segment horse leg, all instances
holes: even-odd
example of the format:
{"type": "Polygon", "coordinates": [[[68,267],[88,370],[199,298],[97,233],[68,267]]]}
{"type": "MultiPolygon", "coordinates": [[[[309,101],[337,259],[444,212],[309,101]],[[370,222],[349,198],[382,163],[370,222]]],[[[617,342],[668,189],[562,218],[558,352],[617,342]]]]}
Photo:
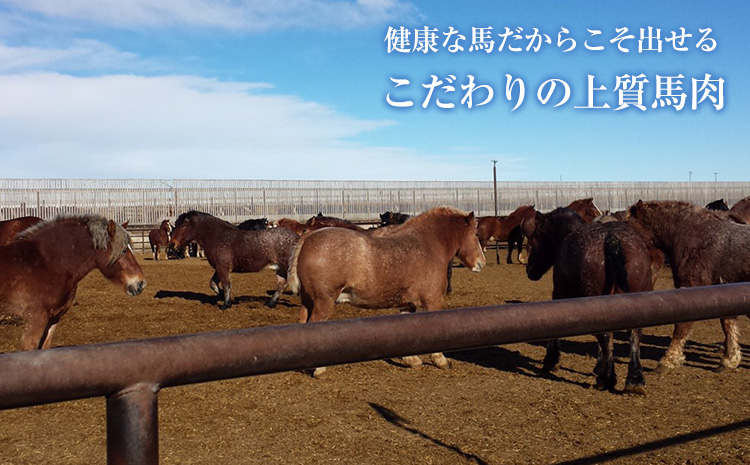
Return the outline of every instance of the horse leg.
{"type": "Polygon", "coordinates": [[[453,260],[451,259],[448,264],[447,271],[447,281],[446,294],[450,295],[452,292],[452,288],[451,284],[452,278],[452,270],[453,260]]]}
{"type": "Polygon", "coordinates": [[[507,248],[507,252],[506,263],[509,264],[513,264],[512,255],[513,252],[515,248],[515,238],[511,236],[508,240],[507,248]]]}
{"type": "Polygon", "coordinates": [[[597,375],[595,388],[601,391],[606,390],[613,391],[616,384],[616,376],[614,368],[613,349],[613,334],[610,332],[606,333],[597,334],[596,337],[598,344],[598,348],[597,363],[593,372],[597,375]]]}
{"type": "Polygon", "coordinates": [[[675,324],[673,335],[666,352],[659,364],[657,368],[657,372],[663,372],[669,369],[679,368],[685,361],[685,357],[683,353],[684,347],[693,324],[692,322],[685,322],[675,324]]]}
{"type": "Polygon", "coordinates": [[[736,369],[740,363],[742,355],[739,344],[739,329],[736,316],[731,318],[725,318],[721,319],[722,328],[725,335],[724,352],[717,371],[722,371],[728,369],[736,369]]]}
{"type": "MultiPolygon", "coordinates": [[[[407,356],[401,357],[401,362],[410,368],[420,368],[423,364],[421,357],[418,355],[413,355],[411,356],[407,356]]],[[[408,310],[402,310],[399,314],[404,314],[413,313],[414,309],[408,310]]]]}
{"type": "Polygon", "coordinates": [[[217,272],[215,272],[210,281],[210,287],[216,294],[220,296],[222,295],[222,291],[219,286],[219,282],[220,282],[219,276],[217,272]]]}
{"type": "Polygon", "coordinates": [[[46,313],[40,313],[28,319],[25,323],[21,338],[21,350],[25,351],[41,349],[49,333],[49,319],[46,313]]]}
{"type": "Polygon", "coordinates": [[[542,372],[553,372],[557,370],[559,366],[560,356],[560,346],[559,339],[552,339],[547,342],[545,359],[543,361],[542,372]]]}
{"type": "Polygon", "coordinates": [[[632,394],[645,395],[645,379],[643,375],[640,354],[640,345],[642,333],[642,328],[630,330],[630,359],[628,367],[628,372],[624,392],[627,394],[632,394]]]}
{"type": "MultiPolygon", "coordinates": [[[[300,297],[308,317],[306,322],[326,321],[330,316],[335,301],[326,295],[320,296],[315,300],[308,294],[300,297]]],[[[326,367],[318,367],[311,370],[307,371],[312,377],[317,378],[321,376],[326,371],[326,367]]]]}
{"type": "Polygon", "coordinates": [[[278,300],[283,292],[287,286],[287,282],[286,278],[282,276],[277,273],[276,276],[277,286],[275,292],[269,301],[267,301],[265,305],[270,308],[274,308],[276,305],[278,300]]]}
{"type": "Polygon", "coordinates": [[[151,246],[153,257],[154,261],[158,261],[158,246],[151,245],[153,246],[151,246]]]}

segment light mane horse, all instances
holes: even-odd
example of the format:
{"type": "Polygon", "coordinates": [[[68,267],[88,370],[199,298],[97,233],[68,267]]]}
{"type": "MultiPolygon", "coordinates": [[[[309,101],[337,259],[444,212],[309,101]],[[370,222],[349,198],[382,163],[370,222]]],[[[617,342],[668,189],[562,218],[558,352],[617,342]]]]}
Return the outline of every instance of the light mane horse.
{"type": "Polygon", "coordinates": [[[38,224],[22,232],[15,241],[0,247],[0,313],[20,318],[25,324],[21,339],[21,350],[49,348],[57,324],[73,303],[78,284],[92,269],[98,269],[108,280],[124,288],[127,293],[134,296],[142,292],[145,282],[142,271],[132,252],[129,235],[122,227],[97,215],[81,215],[77,216],[62,216],[38,224]]]}
{"type": "MultiPolygon", "coordinates": [[[[455,255],[472,271],[479,271],[485,265],[485,259],[477,237],[474,213],[467,214],[449,207],[439,207],[412,218],[399,226],[391,226],[376,233],[370,233],[341,228],[326,228],[308,233],[300,239],[292,256],[289,272],[290,289],[301,296],[300,322],[323,321],[329,319],[335,302],[348,302],[361,308],[382,308],[399,307],[412,311],[441,309],[446,287],[446,268],[455,255]]],[[[443,368],[449,365],[443,354],[435,353],[432,357],[433,364],[443,368]]],[[[404,358],[408,366],[419,366],[422,362],[418,355],[404,358]]],[[[324,369],[318,368],[313,375],[319,375],[324,369]]]]}

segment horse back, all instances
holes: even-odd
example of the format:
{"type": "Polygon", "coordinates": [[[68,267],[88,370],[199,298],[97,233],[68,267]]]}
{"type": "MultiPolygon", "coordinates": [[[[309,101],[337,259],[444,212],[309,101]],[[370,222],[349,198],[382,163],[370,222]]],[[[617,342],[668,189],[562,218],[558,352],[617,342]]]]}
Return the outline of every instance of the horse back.
{"type": "Polygon", "coordinates": [[[231,265],[231,271],[240,272],[255,272],[269,266],[277,266],[284,276],[297,238],[296,234],[284,228],[272,228],[274,229],[250,230],[229,230],[227,233],[229,237],[227,242],[220,241],[210,247],[204,246],[208,259],[210,253],[214,257],[227,259],[231,265]]]}
{"type": "Polygon", "coordinates": [[[572,231],[563,242],[560,253],[556,259],[553,273],[555,298],[571,298],[625,292],[635,292],[653,290],[653,285],[650,253],[642,237],[628,224],[617,222],[610,223],[586,223],[572,231]]]}

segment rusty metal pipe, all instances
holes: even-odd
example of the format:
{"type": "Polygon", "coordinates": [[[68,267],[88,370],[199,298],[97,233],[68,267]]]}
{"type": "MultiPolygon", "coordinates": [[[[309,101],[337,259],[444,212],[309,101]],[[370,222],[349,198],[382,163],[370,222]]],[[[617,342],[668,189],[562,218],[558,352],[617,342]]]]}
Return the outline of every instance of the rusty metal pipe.
{"type": "Polygon", "coordinates": [[[7,354],[0,356],[0,409],[12,408],[98,396],[112,396],[131,386],[144,383],[160,388],[215,380],[424,353],[465,349],[667,324],[680,322],[750,314],[750,284],[729,284],[709,287],[476,308],[469,308],[432,312],[238,330],[7,354]]]}
{"type": "Polygon", "coordinates": [[[112,465],[155,465],[159,463],[158,448],[158,406],[157,401],[158,387],[154,385],[141,383],[108,397],[106,403],[107,439],[107,464],[112,465]]]}

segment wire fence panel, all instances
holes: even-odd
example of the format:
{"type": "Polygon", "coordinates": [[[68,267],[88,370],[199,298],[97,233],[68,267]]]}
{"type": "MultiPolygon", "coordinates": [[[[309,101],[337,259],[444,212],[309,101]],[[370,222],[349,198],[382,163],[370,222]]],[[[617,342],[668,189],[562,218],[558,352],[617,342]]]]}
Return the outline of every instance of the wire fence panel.
{"type": "MultiPolygon", "coordinates": [[[[376,181],[309,181],[134,179],[112,180],[62,179],[0,179],[0,220],[32,215],[46,218],[65,213],[97,213],[120,222],[129,221],[132,227],[153,227],[166,218],[174,220],[179,214],[191,210],[199,210],[235,223],[252,218],[266,217],[271,221],[286,217],[302,221],[318,213],[359,221],[376,221],[380,212],[389,211],[416,214],[437,206],[448,205],[483,216],[495,214],[494,185],[491,181],[462,182],[376,181]]],[[[577,199],[591,197],[602,211],[623,210],[639,200],[686,200],[702,206],[721,197],[730,205],[750,194],[750,182],[497,182],[498,214],[507,215],[521,205],[531,204],[541,211],[549,211],[577,199]]]]}

